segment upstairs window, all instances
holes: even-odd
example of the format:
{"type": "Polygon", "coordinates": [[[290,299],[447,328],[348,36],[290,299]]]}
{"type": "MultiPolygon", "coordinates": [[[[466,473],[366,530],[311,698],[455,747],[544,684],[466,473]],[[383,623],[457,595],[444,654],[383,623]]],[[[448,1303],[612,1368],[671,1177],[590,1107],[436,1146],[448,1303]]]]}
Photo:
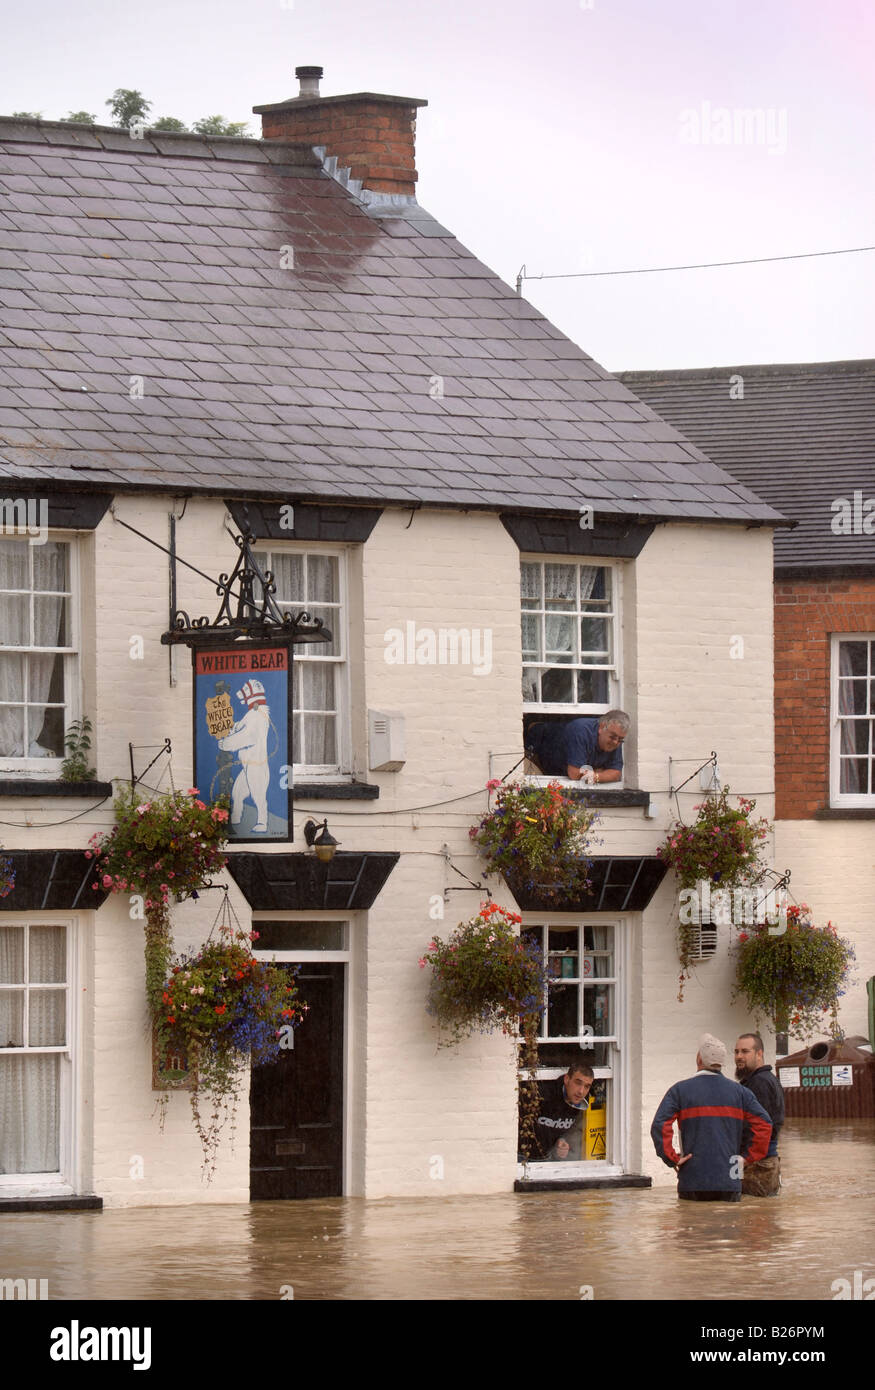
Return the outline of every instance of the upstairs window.
{"type": "Polygon", "coordinates": [[[523,700],[527,709],[551,712],[601,713],[618,703],[619,688],[616,653],[617,599],[617,571],[611,566],[543,560],[523,560],[521,567],[521,590],[523,669],[523,700]]]}
{"type": "Polygon", "coordinates": [[[0,538],[0,757],[5,771],[58,772],[64,753],[64,732],[73,717],[75,664],[73,553],[69,542],[51,540],[33,546],[26,540],[0,538]]]}
{"type": "Polygon", "coordinates": [[[838,806],[875,807],[875,633],[850,636],[834,636],[832,640],[832,685],[831,802],[838,806]]]}
{"type": "Polygon", "coordinates": [[[272,571],[276,585],[275,601],[282,612],[296,614],[303,610],[321,620],[332,635],[331,643],[304,644],[294,647],[293,672],[293,703],[294,777],[334,777],[350,770],[347,681],[346,574],[343,553],[324,551],[258,550],[255,554],[260,567],[272,571]]]}

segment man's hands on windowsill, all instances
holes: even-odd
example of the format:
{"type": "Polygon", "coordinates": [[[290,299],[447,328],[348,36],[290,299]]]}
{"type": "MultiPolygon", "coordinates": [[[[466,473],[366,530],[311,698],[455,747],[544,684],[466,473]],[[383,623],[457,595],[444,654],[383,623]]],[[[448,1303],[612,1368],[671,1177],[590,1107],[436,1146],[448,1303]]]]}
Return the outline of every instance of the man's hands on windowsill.
{"type": "Polygon", "coordinates": [[[617,769],[594,769],[587,765],[576,767],[569,764],[567,768],[567,775],[569,780],[582,782],[588,786],[601,786],[619,782],[622,776],[621,772],[617,769]]]}

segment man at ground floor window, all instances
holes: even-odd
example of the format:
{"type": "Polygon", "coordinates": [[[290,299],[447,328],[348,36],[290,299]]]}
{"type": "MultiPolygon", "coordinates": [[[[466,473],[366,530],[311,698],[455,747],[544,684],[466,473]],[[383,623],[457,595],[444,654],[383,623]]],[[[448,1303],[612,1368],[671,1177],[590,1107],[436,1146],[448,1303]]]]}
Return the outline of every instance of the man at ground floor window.
{"type": "Polygon", "coordinates": [[[523,1088],[523,1112],[521,1116],[520,1151],[523,1161],[527,1158],[533,1161],[578,1160],[584,1156],[584,1139],[586,1112],[594,1075],[591,1067],[582,1063],[572,1063],[564,1076],[538,1083],[538,1102],[537,1113],[534,1117],[534,1141],[528,1145],[531,1152],[526,1154],[526,1137],[524,1131],[525,1103],[525,1084],[523,1088]]]}

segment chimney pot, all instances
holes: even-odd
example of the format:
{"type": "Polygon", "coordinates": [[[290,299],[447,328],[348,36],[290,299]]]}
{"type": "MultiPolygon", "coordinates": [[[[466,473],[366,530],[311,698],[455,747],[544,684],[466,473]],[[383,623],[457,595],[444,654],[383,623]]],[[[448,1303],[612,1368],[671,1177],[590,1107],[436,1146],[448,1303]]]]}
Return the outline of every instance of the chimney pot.
{"type": "Polygon", "coordinates": [[[323,74],[323,68],[319,66],[298,66],[295,70],[295,75],[299,80],[300,84],[299,97],[316,97],[320,96],[319,84],[323,74]]]}

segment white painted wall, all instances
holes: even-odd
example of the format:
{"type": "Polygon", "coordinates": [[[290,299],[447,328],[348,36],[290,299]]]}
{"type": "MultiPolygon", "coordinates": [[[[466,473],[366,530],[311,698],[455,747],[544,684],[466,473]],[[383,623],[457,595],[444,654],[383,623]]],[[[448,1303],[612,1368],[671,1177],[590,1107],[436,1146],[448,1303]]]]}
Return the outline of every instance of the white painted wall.
{"type": "MultiPolygon", "coordinates": [[[[440,850],[447,844],[454,864],[476,882],[482,874],[466,833],[486,807],[486,777],[506,773],[522,754],[518,550],[496,517],[488,514],[388,509],[351,567],[351,611],[364,614],[351,633],[354,757],[359,772],[367,770],[366,708],[403,711],[407,722],[407,761],[401,773],[368,773],[380,787],[379,801],[296,803],[294,850],[303,849],[302,824],[312,813],[324,816],[345,850],[399,850],[402,857],[371,912],[359,922],[350,980],[356,1049],[346,1083],[351,1111],[351,1190],[367,1197],[507,1191],[515,1172],[516,1111],[512,1045],[500,1035],[437,1051],[435,1027],[424,1013],[426,974],[416,963],[434,932],[443,935],[476,910],[481,895],[450,870],[440,850]],[[478,676],[471,667],[387,664],[385,633],[412,621],[419,627],[490,630],[492,672],[478,676]],[[453,887],[444,922],[429,917],[430,900],[453,887]]],[[[648,820],[639,808],[604,815],[599,853],[652,853],[671,821],[667,759],[704,760],[716,748],[723,778],[735,792],[753,793],[766,816],[772,808],[771,534],[765,530],[683,525],[656,528],[637,562],[625,562],[623,634],[626,705],[637,719],[627,746],[628,784],[652,790],[658,815],[648,820]],[[730,659],[730,640],[744,637],[744,660],[730,659]]],[[[152,1111],[140,924],[129,920],[125,900],[111,900],[95,915],[93,955],[93,1084],[82,1123],[93,1128],[93,1188],[109,1205],[248,1200],[248,1111],[245,1099],[239,1111],[236,1154],[224,1151],[212,1186],[204,1187],[185,1092],[172,1097],[163,1136],[152,1111]],[[144,1178],[130,1178],[132,1156],[144,1157],[144,1178]]],[[[106,515],[93,541],[97,615],[86,621],[85,688],[93,689],[99,777],[125,777],[129,742],[151,746],[172,738],[175,784],[187,788],[192,777],[190,655],[179,649],[176,686],[169,683],[168,651],[157,640],[168,624],[168,561],[106,515]],[[145,658],[130,660],[130,640],[144,637],[145,658]]],[[[666,1087],[693,1070],[697,1038],[706,1028],[730,1043],[748,1020],[729,1000],[732,972],[725,952],[701,968],[678,1004],[672,885],[664,885],[642,919],[630,918],[629,1045],[623,1058],[630,1075],[630,1168],[672,1176],[653,1159],[649,1122],[666,1087]]],[[[8,831],[7,846],[85,846],[90,834],[113,823],[109,805],[65,825],[50,825],[88,803],[41,801],[15,802],[34,824],[28,830],[8,831]]],[[[191,500],[177,531],[179,555],[210,573],[232,566],[237,552],[223,529],[222,502],[191,500]]],[[[121,497],[117,515],[166,545],[169,499],[121,497]]],[[[207,893],[176,914],[180,945],[204,939],[219,897],[207,893]]],[[[218,600],[209,583],[180,568],[178,603],[192,615],[215,612],[218,600]]],[[[680,796],[686,818],[701,795],[697,788],[680,796]]],[[[492,885],[498,901],[513,906],[503,885],[492,885]]],[[[234,889],[237,912],[248,923],[246,907],[234,889]]],[[[156,749],[136,753],[141,768],[156,749]]]]}

